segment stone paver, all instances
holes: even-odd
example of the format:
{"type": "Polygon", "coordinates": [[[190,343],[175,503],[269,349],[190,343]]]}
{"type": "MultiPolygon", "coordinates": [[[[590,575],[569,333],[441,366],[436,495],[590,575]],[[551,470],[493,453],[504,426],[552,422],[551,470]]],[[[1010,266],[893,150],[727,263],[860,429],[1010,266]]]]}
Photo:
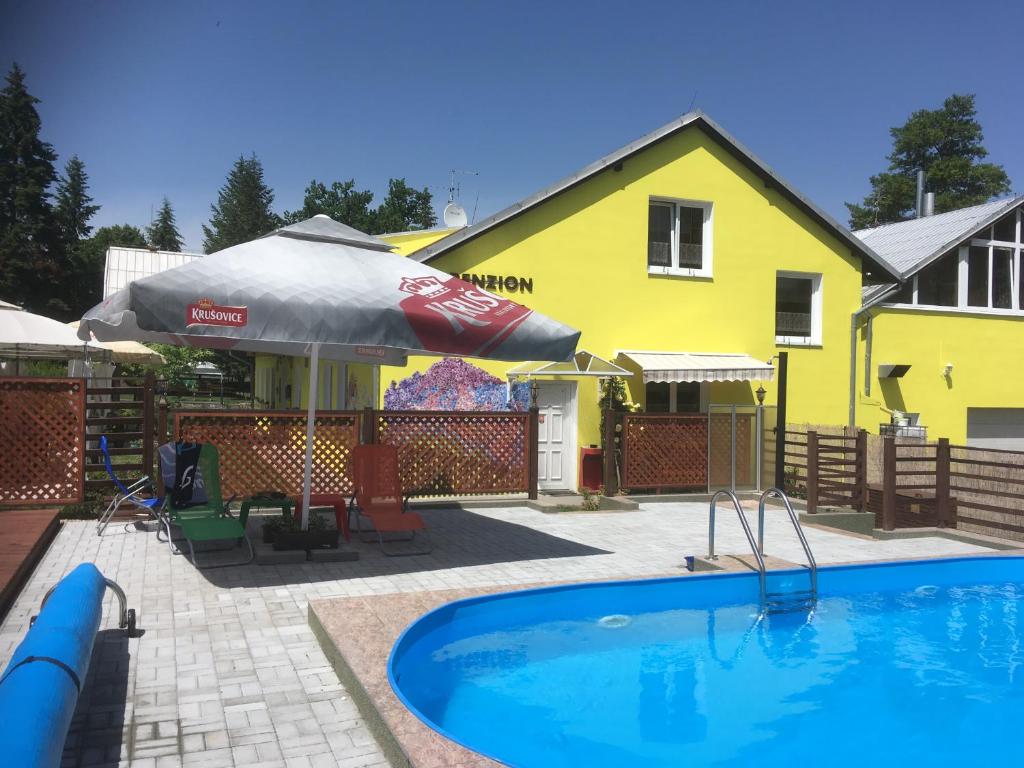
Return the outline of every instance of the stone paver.
{"type": "MultiPolygon", "coordinates": [[[[91,561],[124,588],[146,635],[128,640],[116,627],[116,605],[109,597],[90,672],[69,737],[63,763],[66,768],[197,766],[244,766],[248,768],[334,765],[373,768],[387,763],[318,645],[306,620],[310,599],[665,574],[678,571],[684,555],[707,552],[707,504],[698,503],[645,504],[639,511],[577,514],[547,514],[526,508],[424,511],[435,547],[432,555],[386,559],[374,545],[356,543],[360,561],[236,567],[197,572],[184,557],[172,555],[153,533],[112,525],[101,539],[90,522],[66,522],[0,628],[0,665],[6,664],[46,591],[79,562],[91,561]]],[[[874,541],[808,528],[806,534],[820,563],[989,552],[970,544],[937,538],[874,541]]],[[[782,512],[772,511],[766,525],[766,550],[772,555],[800,563],[800,547],[782,512]]],[[[747,551],[738,521],[723,508],[719,512],[717,550],[722,553],[747,551]]]]}

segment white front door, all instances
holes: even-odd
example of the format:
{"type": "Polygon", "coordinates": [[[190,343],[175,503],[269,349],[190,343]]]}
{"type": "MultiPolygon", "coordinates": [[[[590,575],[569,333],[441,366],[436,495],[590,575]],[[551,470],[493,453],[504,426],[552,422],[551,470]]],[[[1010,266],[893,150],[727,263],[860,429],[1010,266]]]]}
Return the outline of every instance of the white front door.
{"type": "Polygon", "coordinates": [[[539,411],[538,440],[538,485],[541,490],[572,490],[576,489],[575,466],[576,440],[575,407],[575,384],[571,382],[538,382],[537,400],[539,411]]]}

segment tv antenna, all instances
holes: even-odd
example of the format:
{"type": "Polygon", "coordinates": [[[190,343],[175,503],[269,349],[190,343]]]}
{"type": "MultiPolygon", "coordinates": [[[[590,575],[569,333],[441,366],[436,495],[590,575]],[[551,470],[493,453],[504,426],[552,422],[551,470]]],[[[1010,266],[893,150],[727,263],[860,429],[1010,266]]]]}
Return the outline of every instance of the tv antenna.
{"type": "Polygon", "coordinates": [[[458,201],[461,193],[460,176],[477,176],[478,172],[454,169],[450,170],[450,181],[448,189],[448,202],[443,212],[443,221],[447,227],[465,227],[468,223],[468,217],[466,211],[458,201]]]}

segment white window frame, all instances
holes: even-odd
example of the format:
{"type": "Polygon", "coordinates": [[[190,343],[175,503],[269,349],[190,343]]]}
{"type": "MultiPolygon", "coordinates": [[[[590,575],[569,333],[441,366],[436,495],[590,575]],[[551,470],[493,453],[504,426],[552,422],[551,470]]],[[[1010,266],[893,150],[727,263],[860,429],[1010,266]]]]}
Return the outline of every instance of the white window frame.
{"type": "MultiPolygon", "coordinates": [[[[957,249],[955,257],[958,263],[957,284],[957,306],[919,304],[917,274],[912,277],[913,293],[910,303],[893,303],[886,305],[898,308],[940,312],[955,312],[967,314],[1018,316],[1024,314],[1024,307],[1020,303],[1021,270],[1024,266],[1024,207],[1016,210],[1016,242],[993,240],[976,236],[962,243],[957,249]],[[968,304],[969,251],[971,246],[988,249],[988,294],[986,306],[976,306],[968,304]],[[994,251],[998,248],[1011,251],[1011,308],[997,308],[993,306],[994,283],[993,276],[994,251]]],[[[994,230],[990,227],[987,234],[991,236],[994,230]]]]}
{"type": "Polygon", "coordinates": [[[811,280],[812,284],[811,301],[811,333],[810,337],[775,335],[776,345],[797,346],[822,346],[822,341],[823,277],[821,273],[813,273],[784,270],[777,270],[776,276],[811,280]]]}
{"type": "MultiPolygon", "coordinates": [[[[668,275],[680,277],[713,278],[713,202],[657,196],[648,198],[648,211],[651,204],[671,205],[672,209],[671,265],[667,267],[648,265],[648,273],[655,275],[668,275]],[[696,268],[679,266],[679,207],[698,208],[703,211],[702,240],[702,267],[696,268]]],[[[649,245],[650,232],[648,227],[647,236],[649,245]]]]}

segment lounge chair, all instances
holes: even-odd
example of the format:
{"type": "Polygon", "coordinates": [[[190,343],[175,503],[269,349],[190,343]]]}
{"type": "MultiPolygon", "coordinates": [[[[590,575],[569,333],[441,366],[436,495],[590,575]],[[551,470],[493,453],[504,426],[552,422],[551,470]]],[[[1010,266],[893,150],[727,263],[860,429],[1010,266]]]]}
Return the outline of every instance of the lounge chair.
{"type": "Polygon", "coordinates": [[[182,506],[174,504],[175,492],[168,493],[169,503],[165,504],[162,519],[171,551],[175,552],[174,544],[182,540],[187,541],[192,562],[198,568],[213,568],[249,564],[254,558],[254,550],[242,524],[230,514],[230,504],[233,498],[224,503],[221,493],[219,474],[219,454],[215,446],[204,443],[200,449],[198,461],[198,472],[195,476],[195,485],[201,485],[205,500],[182,506]],[[235,540],[234,547],[243,542],[247,549],[246,559],[232,562],[203,565],[198,563],[194,546],[195,542],[223,541],[221,540],[235,540]],[[184,539],[173,539],[171,530],[172,526],[180,527],[184,539]]]}
{"type": "Polygon", "coordinates": [[[107,436],[100,436],[100,449],[103,455],[105,468],[110,478],[117,490],[107,507],[99,517],[97,525],[97,535],[101,536],[112,518],[123,504],[130,504],[134,509],[143,512],[154,518],[158,518],[162,499],[156,496],[152,481],[149,476],[144,476],[127,487],[115,474],[110,453],[107,436]]]}
{"type": "Polygon", "coordinates": [[[354,516],[357,532],[363,542],[372,543],[375,538],[363,536],[362,519],[367,518],[373,527],[366,532],[376,534],[376,540],[384,554],[388,556],[400,556],[429,554],[431,550],[430,542],[423,519],[418,513],[408,511],[408,499],[403,496],[399,475],[398,455],[396,447],[385,445],[369,444],[356,446],[353,451],[353,459],[355,490],[349,507],[350,515],[354,516]],[[419,533],[426,541],[426,548],[410,551],[391,551],[384,545],[402,541],[413,541],[419,533]],[[384,534],[399,534],[387,538],[384,534]]]}

